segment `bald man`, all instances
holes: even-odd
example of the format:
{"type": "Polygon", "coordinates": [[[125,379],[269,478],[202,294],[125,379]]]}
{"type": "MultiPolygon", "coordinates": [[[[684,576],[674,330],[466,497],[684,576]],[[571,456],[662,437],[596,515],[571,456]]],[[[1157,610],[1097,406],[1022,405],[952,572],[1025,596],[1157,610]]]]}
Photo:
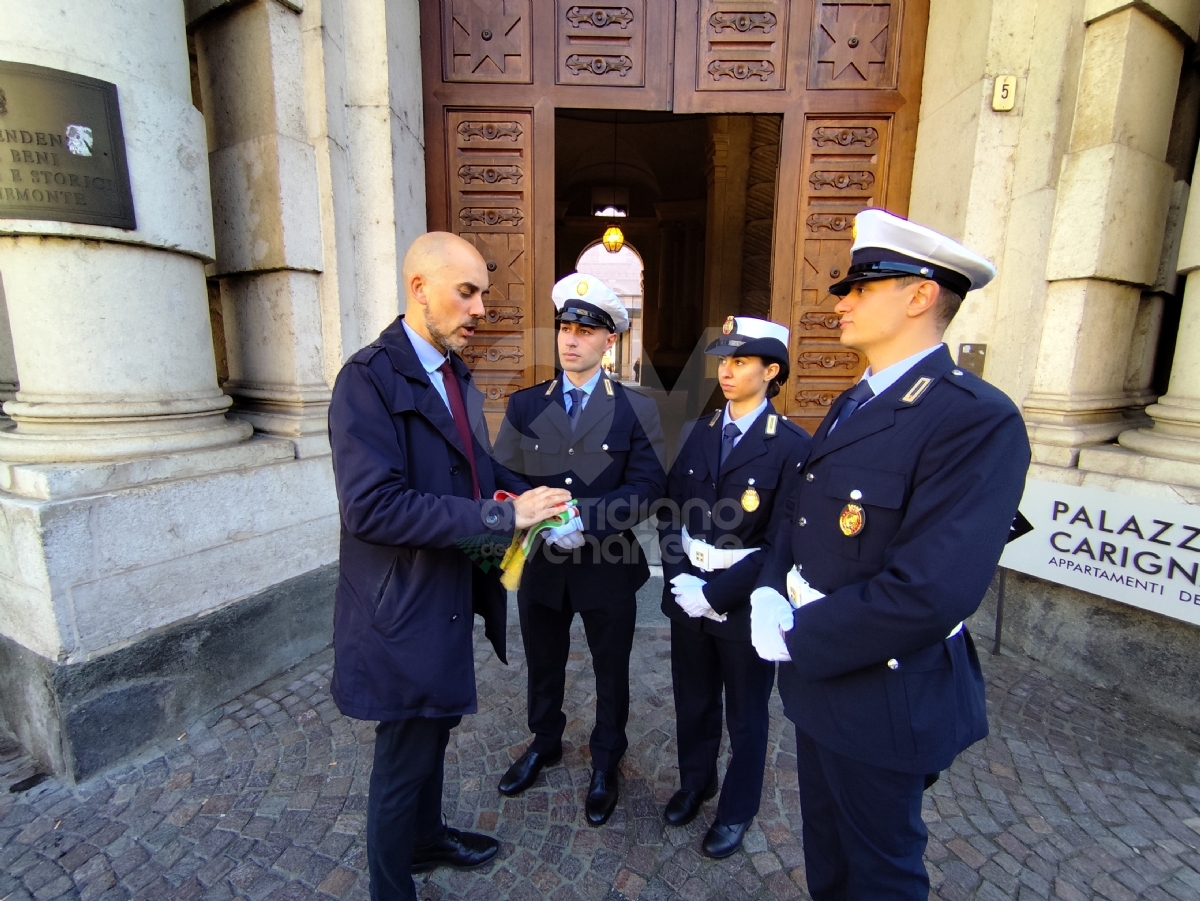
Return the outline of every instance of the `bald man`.
{"type": "Polygon", "coordinates": [[[328,421],[341,520],[340,569],[335,605],[333,698],[344,715],[378,722],[367,814],[367,845],[372,901],[417,898],[411,874],[442,865],[473,867],[487,863],[498,852],[495,838],[446,827],[441,814],[443,759],[451,728],[477,708],[472,645],[473,616],[479,611],[497,655],[505,661],[506,596],[493,568],[474,565],[473,559],[487,560],[489,547],[504,551],[514,528],[529,527],[560,511],[569,492],[546,487],[525,491],[514,503],[491,500],[496,487],[519,493],[529,485],[492,461],[480,394],[460,356],[484,313],[482,297],[489,283],[486,263],[470,243],[446,232],[418,237],[406,254],[402,272],[408,309],[371,344],[348,359],[334,386],[328,421]]]}

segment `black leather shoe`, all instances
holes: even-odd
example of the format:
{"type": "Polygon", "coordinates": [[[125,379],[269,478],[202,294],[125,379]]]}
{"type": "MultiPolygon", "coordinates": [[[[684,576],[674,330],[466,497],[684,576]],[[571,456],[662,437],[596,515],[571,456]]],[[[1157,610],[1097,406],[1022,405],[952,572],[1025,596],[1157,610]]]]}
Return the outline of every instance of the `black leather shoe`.
{"type": "Polygon", "coordinates": [[[589,825],[596,827],[603,825],[609,819],[617,804],[618,794],[617,771],[610,772],[593,770],[590,786],[585,805],[586,818],[589,825]]]}
{"type": "Polygon", "coordinates": [[[702,843],[701,849],[704,856],[715,859],[722,859],[730,856],[738,850],[751,821],[740,824],[726,825],[717,820],[709,828],[702,843]]]}
{"type": "Polygon", "coordinates": [[[543,767],[558,763],[562,757],[561,747],[555,754],[542,754],[530,749],[526,750],[517,761],[513,763],[499,782],[498,789],[501,794],[508,796],[519,795],[531,786],[543,767]]]}
{"type": "Polygon", "coordinates": [[[479,866],[491,860],[498,853],[499,843],[495,838],[477,833],[464,832],[446,826],[443,836],[437,842],[415,849],[411,871],[415,873],[425,872],[439,866],[450,866],[465,869],[479,866]]]}
{"type": "Polygon", "coordinates": [[[663,817],[667,824],[673,826],[684,826],[693,820],[700,810],[703,803],[716,795],[718,785],[714,782],[710,787],[703,792],[696,792],[682,789],[676,792],[665,807],[663,817]]]}

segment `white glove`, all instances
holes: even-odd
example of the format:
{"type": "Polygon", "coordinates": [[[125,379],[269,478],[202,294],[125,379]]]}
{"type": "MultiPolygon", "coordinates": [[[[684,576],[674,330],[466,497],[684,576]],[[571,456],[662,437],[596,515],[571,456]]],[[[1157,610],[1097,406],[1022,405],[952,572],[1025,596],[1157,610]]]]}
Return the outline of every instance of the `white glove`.
{"type": "Polygon", "coordinates": [[[819,592],[811,586],[801,574],[800,568],[798,564],[790,570],[786,578],[786,586],[788,598],[794,606],[798,608],[826,596],[819,592]]]}
{"type": "Polygon", "coordinates": [[[783,634],[794,626],[794,611],[792,605],[776,590],[766,587],[759,587],[751,595],[751,613],[752,643],[759,656],[764,660],[782,662],[791,660],[783,634]]]}
{"type": "Polygon", "coordinates": [[[584,545],[585,541],[580,518],[577,512],[567,524],[548,529],[544,534],[544,539],[546,543],[564,550],[573,550],[584,545]]]}
{"type": "Polygon", "coordinates": [[[723,622],[727,619],[726,615],[716,613],[706,599],[703,592],[705,582],[693,574],[679,574],[671,580],[673,594],[676,602],[690,617],[695,618],[703,616],[718,622],[723,622]]]}

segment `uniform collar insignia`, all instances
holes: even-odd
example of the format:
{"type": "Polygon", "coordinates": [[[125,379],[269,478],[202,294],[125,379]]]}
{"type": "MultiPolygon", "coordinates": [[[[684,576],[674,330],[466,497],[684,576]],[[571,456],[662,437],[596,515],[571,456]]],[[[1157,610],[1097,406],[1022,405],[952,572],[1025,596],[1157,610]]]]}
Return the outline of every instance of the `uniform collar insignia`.
{"type": "Polygon", "coordinates": [[[714,426],[720,418],[723,411],[719,409],[715,412],[710,420],[709,425],[710,428],[714,426]]]}
{"type": "Polygon", "coordinates": [[[778,416],[775,414],[769,414],[766,420],[765,431],[766,436],[773,436],[776,434],[778,422],[778,416]]]}
{"type": "Polygon", "coordinates": [[[551,381],[547,390],[546,391],[544,396],[551,396],[551,395],[558,383],[557,377],[551,381]]]}
{"type": "Polygon", "coordinates": [[[614,391],[611,380],[605,377],[601,377],[604,383],[607,395],[610,397],[614,397],[614,391]]]}
{"type": "Polygon", "coordinates": [[[911,386],[906,394],[902,397],[901,402],[907,404],[915,404],[933,383],[933,379],[926,377],[921,377],[911,386]]]}

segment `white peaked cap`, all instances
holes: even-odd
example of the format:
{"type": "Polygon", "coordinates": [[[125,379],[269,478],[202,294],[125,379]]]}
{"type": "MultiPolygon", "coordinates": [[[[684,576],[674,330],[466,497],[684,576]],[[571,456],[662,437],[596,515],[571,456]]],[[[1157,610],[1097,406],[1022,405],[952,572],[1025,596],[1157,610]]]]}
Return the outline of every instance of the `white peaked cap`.
{"type": "Polygon", "coordinates": [[[629,329],[630,320],[628,311],[615,292],[597,276],[575,272],[561,279],[553,286],[552,297],[559,320],[566,322],[578,322],[585,325],[604,327],[613,332],[622,333],[629,329]]]}
{"type": "Polygon", "coordinates": [[[769,320],[740,316],[728,318],[722,330],[727,334],[736,334],[748,339],[773,338],[782,342],[786,348],[789,341],[789,330],[784,326],[769,320]]]}
{"type": "Polygon", "coordinates": [[[918,275],[936,281],[961,295],[986,286],[996,276],[996,268],[990,261],[954,240],[931,229],[878,209],[865,209],[855,219],[851,265],[845,278],[830,288],[831,294],[842,295],[848,293],[850,284],[860,281],[918,275]]]}

